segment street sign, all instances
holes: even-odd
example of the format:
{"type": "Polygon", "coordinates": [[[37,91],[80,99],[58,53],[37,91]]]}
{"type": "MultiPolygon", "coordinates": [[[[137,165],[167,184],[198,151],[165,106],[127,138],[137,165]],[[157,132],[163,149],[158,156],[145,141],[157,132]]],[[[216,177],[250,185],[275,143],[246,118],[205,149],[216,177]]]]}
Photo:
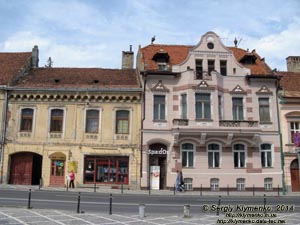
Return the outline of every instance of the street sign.
{"type": "Polygon", "coordinates": [[[295,134],[294,132],[293,142],[294,140],[294,146],[297,147],[299,146],[300,142],[300,136],[298,132],[298,130],[295,134]]]}

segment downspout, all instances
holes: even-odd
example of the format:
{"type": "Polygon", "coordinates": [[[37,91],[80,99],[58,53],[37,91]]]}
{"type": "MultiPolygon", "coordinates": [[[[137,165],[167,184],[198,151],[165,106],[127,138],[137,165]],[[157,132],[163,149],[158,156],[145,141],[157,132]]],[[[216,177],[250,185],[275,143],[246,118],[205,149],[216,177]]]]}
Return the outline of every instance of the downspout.
{"type": "Polygon", "coordinates": [[[2,133],[0,147],[1,153],[0,160],[1,174],[0,176],[1,178],[0,182],[2,185],[3,181],[3,176],[4,158],[4,149],[6,133],[6,121],[8,105],[8,100],[7,102],[8,96],[8,92],[9,91],[5,90],[4,102],[3,104],[2,121],[2,127],[1,129],[2,133]]]}
{"type": "Polygon", "coordinates": [[[143,175],[142,171],[143,163],[143,126],[145,119],[145,96],[146,88],[147,76],[145,76],[143,87],[143,91],[142,96],[143,94],[142,100],[143,98],[142,107],[142,113],[141,130],[141,152],[140,150],[141,157],[140,155],[141,160],[140,173],[142,177],[143,175]]]}
{"type": "Polygon", "coordinates": [[[278,132],[280,140],[280,154],[281,162],[282,178],[282,194],[284,195],[286,194],[285,185],[284,167],[284,159],[283,148],[282,137],[280,121],[280,114],[279,107],[278,90],[279,86],[277,82],[276,100],[277,112],[278,131],[278,132]]]}

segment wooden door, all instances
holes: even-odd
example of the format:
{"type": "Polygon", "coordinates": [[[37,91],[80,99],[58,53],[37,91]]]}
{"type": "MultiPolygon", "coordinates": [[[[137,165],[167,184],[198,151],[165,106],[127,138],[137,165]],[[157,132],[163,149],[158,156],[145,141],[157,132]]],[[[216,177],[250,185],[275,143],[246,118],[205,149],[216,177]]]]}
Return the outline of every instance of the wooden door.
{"type": "Polygon", "coordinates": [[[297,192],[300,191],[300,186],[299,182],[300,184],[299,173],[299,169],[298,160],[296,159],[292,161],[291,166],[290,172],[291,174],[291,178],[292,190],[293,192],[297,192]]]}
{"type": "Polygon", "coordinates": [[[65,182],[65,160],[61,160],[53,159],[51,161],[51,168],[50,181],[50,185],[53,186],[64,186],[65,182]]]}
{"type": "Polygon", "coordinates": [[[32,184],[32,170],[33,154],[31,153],[18,153],[11,156],[11,163],[10,182],[11,184],[30,185],[32,184]]]}

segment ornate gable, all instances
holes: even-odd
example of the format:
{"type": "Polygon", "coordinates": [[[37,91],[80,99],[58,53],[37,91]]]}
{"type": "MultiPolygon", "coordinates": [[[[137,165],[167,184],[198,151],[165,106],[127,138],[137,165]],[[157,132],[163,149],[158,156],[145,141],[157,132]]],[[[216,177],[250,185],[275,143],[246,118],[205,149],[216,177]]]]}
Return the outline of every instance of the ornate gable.
{"type": "Polygon", "coordinates": [[[197,86],[193,86],[192,88],[198,90],[207,90],[211,91],[215,90],[215,88],[208,85],[206,81],[202,80],[197,86]]]}
{"type": "Polygon", "coordinates": [[[274,92],[270,91],[270,89],[264,85],[255,93],[258,95],[272,95],[273,93],[274,92]]]}
{"type": "Polygon", "coordinates": [[[159,80],[157,84],[152,88],[151,87],[151,91],[160,92],[169,92],[169,89],[167,88],[163,85],[161,80],[159,80]]]}
{"type": "Polygon", "coordinates": [[[238,85],[229,93],[234,94],[245,94],[246,96],[247,93],[244,89],[239,86],[241,85],[238,85]]]}

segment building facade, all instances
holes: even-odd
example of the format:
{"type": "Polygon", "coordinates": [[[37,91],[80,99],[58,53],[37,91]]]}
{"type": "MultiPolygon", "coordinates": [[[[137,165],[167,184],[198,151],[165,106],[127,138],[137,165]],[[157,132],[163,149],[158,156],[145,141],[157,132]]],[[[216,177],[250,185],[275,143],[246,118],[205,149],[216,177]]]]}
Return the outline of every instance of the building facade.
{"type": "Polygon", "coordinates": [[[101,185],[118,188],[122,185],[132,189],[140,188],[140,166],[141,162],[140,143],[141,97],[141,89],[135,69],[68,68],[50,68],[33,68],[27,73],[15,80],[13,84],[8,90],[7,120],[6,139],[3,162],[3,183],[18,184],[42,184],[46,186],[65,186],[67,182],[66,176],[73,170],[76,176],[75,186],[101,185]]]}
{"type": "Polygon", "coordinates": [[[144,91],[144,102],[142,120],[142,167],[141,188],[151,188],[168,189],[174,187],[177,172],[182,170],[187,190],[253,190],[274,190],[282,187],[282,178],[280,140],[276,103],[276,91],[278,79],[260,56],[254,50],[250,52],[236,47],[228,47],[224,46],[218,35],[212,32],[208,32],[202,36],[200,41],[196,46],[153,44],[139,48],[137,59],[137,67],[142,80],[144,91]],[[155,169],[160,173],[152,173],[155,169]]]}
{"type": "Polygon", "coordinates": [[[298,136],[299,135],[295,134],[300,132],[300,89],[299,85],[300,79],[300,74],[299,70],[300,66],[300,57],[293,56],[292,58],[291,56],[286,59],[287,61],[287,71],[283,72],[276,72],[281,77],[280,81],[279,98],[279,109],[281,125],[283,147],[284,157],[283,164],[284,162],[284,173],[286,189],[289,193],[291,191],[293,192],[300,191],[299,166],[299,159],[300,155],[297,155],[297,150],[300,151],[297,148],[298,136]]]}

